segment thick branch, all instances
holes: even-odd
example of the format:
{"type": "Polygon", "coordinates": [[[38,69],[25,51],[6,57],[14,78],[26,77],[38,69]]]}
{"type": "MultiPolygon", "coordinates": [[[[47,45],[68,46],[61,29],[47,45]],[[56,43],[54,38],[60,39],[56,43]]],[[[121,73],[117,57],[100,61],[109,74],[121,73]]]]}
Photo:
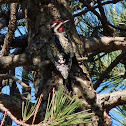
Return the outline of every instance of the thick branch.
{"type": "MultiPolygon", "coordinates": [[[[17,55],[1,56],[0,59],[0,71],[3,72],[4,72],[19,66],[24,66],[33,65],[33,69],[31,66],[31,70],[34,69],[41,69],[42,67],[48,65],[46,64],[50,64],[50,62],[51,61],[47,60],[41,62],[39,58],[37,60],[37,57],[33,58],[35,57],[30,57],[32,56],[28,53],[23,53],[18,55],[17,55]]],[[[8,78],[10,78],[14,80],[18,81],[17,79],[13,77],[8,75],[9,76],[7,76],[3,74],[3,78],[5,76],[8,78]]],[[[21,83],[20,81],[19,83],[21,83]]],[[[1,76],[2,78],[2,75],[1,76]]]]}
{"type": "MultiPolygon", "coordinates": [[[[84,38],[84,36],[81,40],[83,44],[81,46],[83,47],[80,49],[84,49],[82,51],[85,53],[96,52],[94,51],[105,52],[106,50],[111,51],[122,50],[126,50],[126,41],[125,37],[112,37],[102,36],[104,37],[96,38],[95,37],[89,38],[84,38]]],[[[16,37],[12,42],[12,43],[11,47],[18,48],[18,47],[21,48],[26,48],[28,44],[28,42],[27,35],[22,35],[24,36],[16,37]]],[[[3,41],[5,36],[1,34],[0,37],[0,45],[4,44],[3,43],[3,41]]]]}
{"type": "MultiPolygon", "coordinates": [[[[82,42],[81,46],[81,50],[85,53],[88,53],[97,51],[101,52],[110,51],[122,50],[126,50],[126,41],[125,37],[110,37],[105,36],[98,38],[92,37],[94,38],[84,38],[84,36],[81,40],[82,42]]],[[[16,37],[12,42],[12,43],[11,47],[18,48],[18,47],[21,48],[26,48],[28,44],[27,35],[24,35],[20,37],[16,37]]],[[[0,45],[4,44],[3,43],[4,38],[5,36],[1,34],[0,37],[0,45]]]]}
{"type": "Polygon", "coordinates": [[[104,108],[106,108],[107,112],[108,111],[115,107],[119,105],[123,105],[126,104],[126,90],[121,90],[123,91],[117,91],[112,93],[106,94],[97,94],[97,104],[103,104],[104,108]]]}
{"type": "Polygon", "coordinates": [[[9,54],[10,46],[14,36],[14,33],[16,29],[16,25],[17,17],[16,19],[17,15],[17,8],[18,4],[16,3],[12,3],[11,6],[11,19],[9,23],[8,30],[6,37],[4,41],[4,44],[2,48],[1,54],[4,55],[8,55],[9,54]]]}
{"type": "Polygon", "coordinates": [[[126,50],[126,42],[125,37],[110,37],[102,36],[104,37],[96,38],[87,38],[89,39],[84,38],[84,40],[83,40],[85,44],[85,52],[89,53],[92,52],[97,51],[101,52],[110,51],[122,50],[126,50]]]}
{"type": "MultiPolygon", "coordinates": [[[[126,42],[125,37],[112,37],[102,36],[104,37],[96,38],[84,38],[84,36],[81,40],[83,44],[80,46],[82,46],[81,49],[84,53],[88,53],[97,51],[101,52],[110,51],[122,50],[126,50],[126,42]]],[[[18,48],[18,47],[21,48],[26,48],[28,44],[27,35],[24,35],[20,37],[16,37],[12,42],[12,43],[11,47],[18,48]]],[[[0,45],[4,44],[3,43],[4,37],[4,35],[0,35],[0,45]]]]}
{"type": "Polygon", "coordinates": [[[7,71],[13,68],[20,66],[26,66],[30,64],[32,64],[32,59],[30,55],[25,53],[17,55],[2,56],[0,58],[0,71],[4,71],[2,72],[7,71]]]}

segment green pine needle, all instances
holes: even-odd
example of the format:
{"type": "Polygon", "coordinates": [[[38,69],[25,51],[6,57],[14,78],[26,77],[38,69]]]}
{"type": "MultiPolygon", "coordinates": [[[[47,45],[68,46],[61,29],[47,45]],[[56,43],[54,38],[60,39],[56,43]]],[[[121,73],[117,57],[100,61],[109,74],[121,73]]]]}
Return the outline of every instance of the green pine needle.
{"type": "Polygon", "coordinates": [[[80,107],[81,103],[81,100],[77,99],[74,97],[72,97],[71,99],[70,94],[65,94],[67,93],[63,91],[62,88],[59,88],[57,92],[54,89],[53,92],[52,99],[50,102],[50,96],[49,94],[48,104],[47,106],[45,118],[43,122],[49,125],[53,125],[51,126],[58,125],[69,125],[74,124],[87,123],[91,123],[91,116],[94,114],[88,112],[89,110],[76,113],[75,112],[76,109],[80,107]]]}

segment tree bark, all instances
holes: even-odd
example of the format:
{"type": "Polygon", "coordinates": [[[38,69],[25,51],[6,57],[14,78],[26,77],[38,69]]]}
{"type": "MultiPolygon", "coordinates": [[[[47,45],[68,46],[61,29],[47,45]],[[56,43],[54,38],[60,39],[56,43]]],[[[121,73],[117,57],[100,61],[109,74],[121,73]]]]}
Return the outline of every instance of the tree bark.
{"type": "MultiPolygon", "coordinates": [[[[93,118],[93,124],[91,125],[98,125],[103,126],[104,124],[103,111],[101,107],[94,104],[96,104],[96,94],[95,90],[94,90],[89,76],[84,65],[85,64],[79,65],[76,59],[81,57],[83,53],[83,44],[78,35],[74,24],[74,20],[71,11],[69,7],[69,3],[65,0],[49,1],[42,1],[44,2],[38,1],[28,0],[26,1],[22,1],[22,7],[26,7],[24,8],[27,9],[26,18],[27,16],[26,22],[27,22],[26,26],[28,26],[28,46],[26,50],[28,51],[28,54],[32,55],[32,59],[36,59],[38,64],[48,59],[49,61],[47,47],[48,49],[49,40],[52,33],[51,30],[50,25],[52,21],[59,20],[63,21],[68,20],[69,20],[69,22],[65,24],[65,30],[67,33],[71,38],[72,43],[75,56],[73,59],[73,62],[71,70],[69,74],[69,83],[67,86],[68,90],[72,90],[74,95],[86,102],[82,108],[80,109],[84,110],[90,107],[95,114],[93,118]]],[[[63,86],[64,90],[66,87],[66,85],[64,85],[64,81],[63,79],[52,63],[35,71],[34,72],[34,84],[36,95],[37,98],[42,93],[44,97],[43,97],[41,109],[41,119],[43,119],[44,118],[47,101],[48,95],[52,90],[55,86],[56,90],[58,86],[63,86]]]]}
{"type": "MultiPolygon", "coordinates": [[[[26,26],[28,30],[28,35],[24,35],[23,38],[19,37],[14,39],[11,44],[12,47],[18,47],[22,48],[26,48],[24,53],[16,55],[11,55],[0,57],[0,67],[1,71],[7,71],[18,66],[29,66],[28,69],[33,72],[34,78],[34,82],[33,82],[35,89],[35,94],[37,98],[42,94],[43,96],[42,102],[38,116],[36,117],[37,123],[43,120],[45,115],[45,111],[47,103],[49,93],[52,93],[52,89],[61,86],[68,91],[72,91],[72,95],[74,95],[78,98],[82,100],[83,104],[80,110],[85,110],[89,108],[92,110],[90,111],[96,114],[92,118],[93,124],[88,124],[85,126],[103,126],[105,125],[110,126],[112,122],[110,117],[107,112],[113,107],[117,105],[126,103],[126,99],[120,95],[119,96],[120,92],[113,93],[105,95],[98,95],[94,89],[92,82],[84,64],[81,64],[76,60],[83,57],[83,54],[92,52],[96,51],[101,52],[107,50],[120,50],[118,49],[125,50],[126,48],[126,41],[125,37],[111,37],[89,38],[81,38],[78,34],[75,27],[72,12],[69,7],[70,7],[70,3],[66,0],[51,0],[53,1],[45,0],[44,1],[38,0],[21,0],[21,4],[24,11],[25,9],[25,14],[26,26]],[[72,60],[73,61],[71,69],[69,73],[69,77],[66,84],[64,80],[53,64],[50,61],[47,50],[49,45],[49,41],[52,34],[50,23],[56,20],[60,20],[62,21],[69,20],[69,22],[65,24],[65,32],[70,36],[73,48],[74,53],[75,55],[72,60]],[[122,101],[119,103],[118,101],[122,101]],[[103,47],[105,48],[100,48],[103,47]]],[[[14,100],[10,98],[8,101],[10,103],[3,102],[4,106],[7,108],[19,119],[21,118],[21,112],[17,113],[21,108],[21,102],[23,101],[18,101],[18,107],[15,107],[13,110],[9,103],[16,104],[14,100]]],[[[4,36],[0,35],[0,45],[4,44],[3,43],[4,36]]],[[[18,13],[19,17],[22,18],[24,17],[23,12],[22,14],[18,13]]],[[[1,95],[0,100],[3,101],[3,96],[1,95]]],[[[2,27],[7,23],[3,23],[4,25],[0,27],[0,28],[4,28],[2,27]]],[[[0,5],[3,1],[1,0],[0,2],[0,5]]],[[[125,95],[125,90],[123,92],[125,95]]],[[[30,123],[31,119],[29,122],[30,123]]]]}

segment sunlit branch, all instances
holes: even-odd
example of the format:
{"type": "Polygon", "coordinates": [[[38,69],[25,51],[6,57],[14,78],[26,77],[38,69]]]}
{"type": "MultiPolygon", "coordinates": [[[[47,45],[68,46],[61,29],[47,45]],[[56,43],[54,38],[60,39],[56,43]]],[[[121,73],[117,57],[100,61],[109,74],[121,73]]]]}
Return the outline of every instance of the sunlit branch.
{"type": "Polygon", "coordinates": [[[104,104],[104,109],[106,109],[108,111],[115,107],[119,105],[123,105],[126,104],[126,90],[120,90],[122,91],[117,91],[112,93],[106,94],[97,94],[97,104],[101,103],[98,101],[102,101],[103,106],[104,104]]]}
{"type": "MultiPolygon", "coordinates": [[[[106,50],[109,51],[122,50],[126,50],[126,42],[125,37],[112,37],[102,36],[104,37],[96,38],[95,37],[87,38],[83,37],[81,41],[82,41],[83,44],[84,42],[83,47],[84,45],[83,50],[85,47],[85,53],[88,53],[96,51],[102,52],[106,52],[106,50]],[[105,48],[102,48],[103,47],[105,48]]],[[[28,43],[27,35],[25,33],[25,35],[18,37],[17,37],[14,39],[13,39],[11,47],[14,48],[23,48],[23,49],[27,47],[28,43]]],[[[0,45],[4,44],[3,43],[4,38],[5,36],[1,34],[0,35],[0,45]]]]}
{"type": "Polygon", "coordinates": [[[84,40],[83,40],[85,44],[85,53],[88,53],[98,51],[99,53],[102,52],[111,51],[122,50],[126,50],[126,42],[125,37],[112,37],[102,36],[104,37],[96,38],[95,37],[89,38],[84,38],[84,40]]]}
{"type": "Polygon", "coordinates": [[[36,117],[40,107],[43,96],[43,94],[41,94],[38,101],[35,111],[32,123],[32,126],[34,124],[36,117]]]}
{"type": "Polygon", "coordinates": [[[32,64],[32,59],[30,55],[25,53],[17,55],[2,56],[0,58],[0,71],[5,72],[3,71],[7,71],[16,67],[21,66],[26,66],[32,64]]]}

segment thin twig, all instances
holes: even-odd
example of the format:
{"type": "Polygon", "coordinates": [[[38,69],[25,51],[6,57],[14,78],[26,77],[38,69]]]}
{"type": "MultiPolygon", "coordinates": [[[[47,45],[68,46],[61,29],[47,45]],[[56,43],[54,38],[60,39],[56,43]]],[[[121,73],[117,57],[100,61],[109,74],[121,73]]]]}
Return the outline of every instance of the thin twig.
{"type": "Polygon", "coordinates": [[[17,26],[17,29],[21,36],[23,35],[19,28],[17,26]]]}
{"type": "Polygon", "coordinates": [[[41,94],[39,98],[39,100],[37,104],[36,108],[33,119],[32,124],[33,125],[35,121],[35,119],[39,109],[43,96],[43,94],[41,94]]]}
{"type": "Polygon", "coordinates": [[[5,121],[6,116],[6,112],[5,110],[4,116],[2,122],[0,126],[4,126],[3,125],[5,121]]]}
{"type": "Polygon", "coordinates": [[[102,18],[98,12],[92,7],[82,0],[79,1],[84,4],[89,10],[97,16],[100,21],[102,21],[102,18]]]}
{"type": "Polygon", "coordinates": [[[97,81],[94,86],[94,89],[98,89],[96,88],[99,87],[99,86],[102,82],[104,79],[113,68],[119,63],[122,58],[124,58],[125,55],[126,57],[126,51],[123,52],[118,56],[117,57],[109,66],[106,70],[102,73],[97,81]]]}
{"type": "Polygon", "coordinates": [[[21,126],[46,126],[48,125],[44,123],[33,125],[32,125],[25,123],[22,121],[17,119],[8,109],[4,107],[4,105],[0,103],[0,110],[4,112],[6,112],[7,115],[16,123],[21,126]]]}
{"type": "MultiPolygon", "coordinates": [[[[88,8],[86,8],[86,9],[76,14],[73,14],[74,18],[75,17],[83,15],[89,11],[92,11],[88,8]]],[[[112,4],[110,3],[115,4],[119,2],[124,0],[117,0],[115,1],[107,1],[103,3],[101,3],[102,5],[103,6],[107,4],[112,4]]],[[[95,5],[97,6],[91,7],[94,9],[98,8],[98,5],[95,5]]]]}

